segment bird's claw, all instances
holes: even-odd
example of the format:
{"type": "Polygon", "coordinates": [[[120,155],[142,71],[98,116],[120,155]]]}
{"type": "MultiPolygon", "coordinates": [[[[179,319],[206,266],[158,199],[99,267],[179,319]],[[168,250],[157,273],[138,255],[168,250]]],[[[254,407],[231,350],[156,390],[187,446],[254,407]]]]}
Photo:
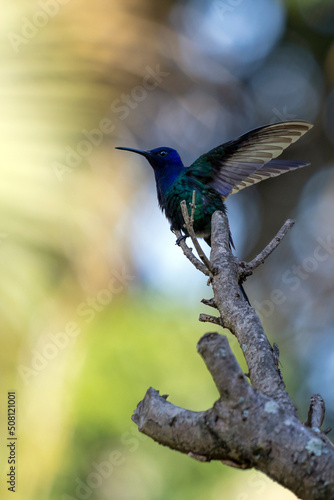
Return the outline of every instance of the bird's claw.
{"type": "Polygon", "coordinates": [[[176,245],[180,246],[181,241],[187,238],[189,236],[187,235],[183,235],[179,237],[178,237],[176,241],[176,245]]]}

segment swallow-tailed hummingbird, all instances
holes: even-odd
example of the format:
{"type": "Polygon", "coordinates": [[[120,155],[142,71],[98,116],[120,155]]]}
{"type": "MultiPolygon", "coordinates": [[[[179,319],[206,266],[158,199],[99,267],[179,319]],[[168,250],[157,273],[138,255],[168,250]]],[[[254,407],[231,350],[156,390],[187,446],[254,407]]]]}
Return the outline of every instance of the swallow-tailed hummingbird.
{"type": "Polygon", "coordinates": [[[164,212],[171,225],[171,229],[183,231],[185,238],[187,234],[180,206],[181,201],[185,200],[187,205],[192,202],[193,191],[195,191],[195,197],[194,230],[196,235],[203,238],[211,247],[211,218],[216,209],[226,213],[226,208],[224,203],[228,196],[245,188],[261,181],[307,165],[306,162],[275,160],[289,145],[295,142],[314,125],[303,121],[288,121],[269,125],[257,128],[246,133],[235,140],[230,141],[218,146],[201,156],[188,167],[184,166],[177,151],[168,147],[161,147],[146,151],[123,147],[115,148],[133,152],[144,156],[152,166],[154,171],[159,205],[164,212]]]}

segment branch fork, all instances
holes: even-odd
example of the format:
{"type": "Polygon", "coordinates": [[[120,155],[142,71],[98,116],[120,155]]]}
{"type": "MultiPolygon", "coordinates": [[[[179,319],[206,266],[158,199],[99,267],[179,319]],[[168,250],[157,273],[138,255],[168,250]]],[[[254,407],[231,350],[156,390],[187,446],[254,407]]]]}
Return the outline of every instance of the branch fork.
{"type": "Polygon", "coordinates": [[[219,398],[210,409],[202,412],[195,412],[175,406],[153,388],[149,389],[132,416],[140,431],[160,443],[201,461],[219,460],[228,465],[242,469],[254,467],[289,489],[304,500],[325,500],[334,499],[334,448],[321,428],[325,413],[325,405],[320,395],[313,395],[307,421],[305,425],[300,419],[295,406],[288,395],[279,367],[279,351],[277,345],[271,346],[264,332],[260,321],[254,310],[239,293],[239,285],[272,253],[293,225],[293,221],[288,220],[274,238],[258,256],[249,263],[240,262],[233,256],[229,241],[229,227],[226,215],[216,211],[212,218],[211,240],[212,244],[210,259],[206,257],[198,242],[193,230],[193,224],[195,205],[193,196],[190,216],[184,201],[182,205],[186,229],[198,253],[199,259],[191,252],[184,239],[180,243],[182,250],[195,267],[210,277],[214,298],[201,302],[219,311],[219,317],[204,314],[200,314],[200,320],[227,328],[236,338],[243,352],[248,368],[249,381],[239,366],[226,337],[217,333],[207,333],[199,341],[197,349],[208,369],[219,392],[219,398]]]}
{"type": "MultiPolygon", "coordinates": [[[[189,204],[191,209],[190,216],[185,199],[181,203],[181,209],[185,224],[184,225],[193,243],[199,257],[199,259],[196,258],[192,251],[187,245],[185,239],[181,240],[182,236],[181,231],[175,231],[176,236],[183,251],[186,256],[196,268],[206,275],[212,277],[216,270],[204,252],[195,234],[193,227],[194,219],[194,215],[196,207],[195,202],[195,190],[193,193],[192,202],[189,204]]],[[[270,242],[251,262],[246,262],[234,257],[236,265],[238,266],[238,281],[240,284],[244,282],[248,276],[252,275],[255,269],[265,262],[265,261],[278,246],[296,222],[289,218],[270,242]]]]}

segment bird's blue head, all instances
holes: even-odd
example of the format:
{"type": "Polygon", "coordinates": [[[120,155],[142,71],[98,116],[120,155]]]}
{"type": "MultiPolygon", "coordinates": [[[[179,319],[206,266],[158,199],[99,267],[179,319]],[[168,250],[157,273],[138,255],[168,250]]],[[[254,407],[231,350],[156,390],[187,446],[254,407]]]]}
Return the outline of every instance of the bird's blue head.
{"type": "Polygon", "coordinates": [[[117,149],[130,151],[144,156],[149,162],[153,168],[155,176],[158,198],[160,207],[164,209],[165,202],[165,198],[167,191],[185,168],[177,151],[168,147],[161,147],[146,151],[123,147],[117,147],[117,149]]]}
{"type": "Polygon", "coordinates": [[[168,168],[168,170],[173,170],[170,168],[176,166],[179,167],[183,167],[182,161],[177,151],[171,148],[167,147],[161,147],[146,151],[123,147],[116,147],[116,149],[125,150],[133,152],[141,155],[145,157],[149,162],[155,171],[162,171],[168,168]]]}

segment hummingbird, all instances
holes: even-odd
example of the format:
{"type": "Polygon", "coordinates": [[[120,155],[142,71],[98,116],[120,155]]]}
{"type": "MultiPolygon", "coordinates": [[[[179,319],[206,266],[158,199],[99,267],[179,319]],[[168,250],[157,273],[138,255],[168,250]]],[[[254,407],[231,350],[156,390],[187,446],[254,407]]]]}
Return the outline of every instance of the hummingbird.
{"type": "MultiPolygon", "coordinates": [[[[189,167],[185,167],[177,151],[169,147],[160,147],[150,150],[142,150],[125,147],[116,147],[116,149],[129,151],[144,156],[152,166],[154,172],[159,206],[165,214],[170,223],[172,232],[178,230],[183,234],[177,241],[188,236],[184,223],[180,205],[181,201],[185,200],[187,204],[192,203],[194,190],[195,196],[194,231],[197,237],[201,237],[211,247],[211,218],[214,212],[218,210],[226,213],[225,202],[228,196],[268,178],[276,176],[308,165],[308,162],[279,160],[275,159],[291,144],[295,142],[314,126],[306,121],[285,121],[256,128],[235,139],[218,146],[196,159],[189,167]]],[[[234,248],[232,237],[230,235],[230,242],[234,248]]]]}

